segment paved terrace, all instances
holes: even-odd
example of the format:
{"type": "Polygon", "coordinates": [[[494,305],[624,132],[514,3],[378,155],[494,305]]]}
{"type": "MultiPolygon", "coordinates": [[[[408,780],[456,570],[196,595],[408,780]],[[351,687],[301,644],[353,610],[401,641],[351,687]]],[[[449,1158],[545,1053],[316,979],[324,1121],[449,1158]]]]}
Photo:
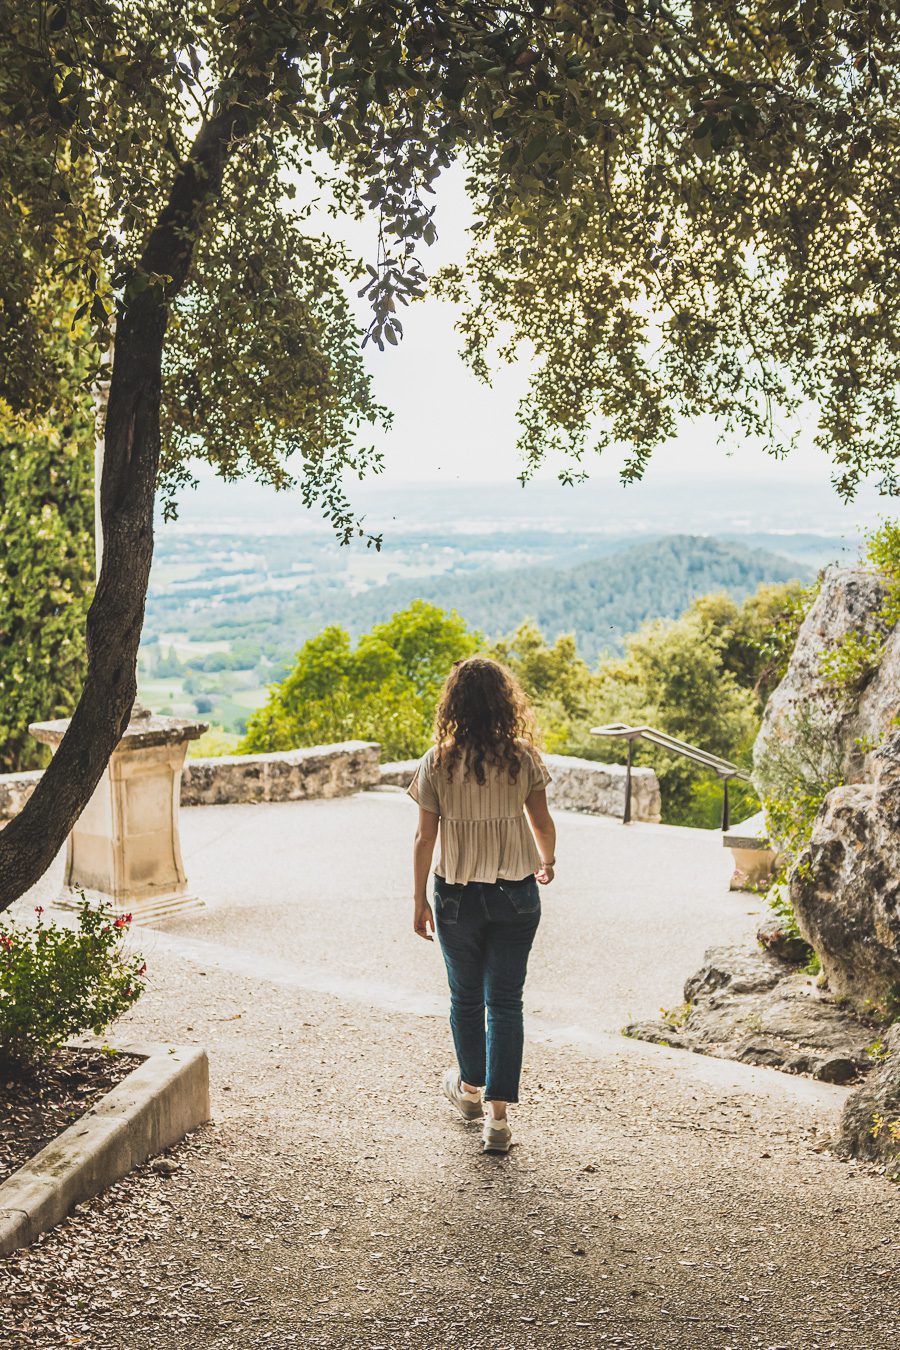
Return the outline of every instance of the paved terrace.
{"type": "MultiPolygon", "coordinates": [[[[529,1037],[515,1148],[506,1159],[481,1155],[477,1128],[466,1127],[435,1094],[440,1070],[452,1060],[441,954],[410,933],[409,866],[414,810],[401,791],[382,789],[341,800],[183,810],[182,831],[187,871],[209,908],[136,933],[153,981],[126,1028],[145,1037],[206,1044],[210,1049],[214,1120],[173,1153],[177,1169],[167,1178],[149,1165],[83,1209],[14,1263],[21,1326],[0,1325],[0,1346],[234,1350],[248,1346],[513,1350],[583,1347],[888,1350],[900,1334],[897,1192],[870,1169],[837,1162],[821,1149],[844,1097],[840,1088],[628,1041],[617,1034],[623,1023],[680,1003],[682,984],[710,943],[731,941],[753,930],[755,901],[726,889],[731,866],[718,834],[559,814],[559,879],[548,888],[526,996],[529,1037]]],[[[28,900],[47,899],[62,875],[59,867],[28,900]]]]}

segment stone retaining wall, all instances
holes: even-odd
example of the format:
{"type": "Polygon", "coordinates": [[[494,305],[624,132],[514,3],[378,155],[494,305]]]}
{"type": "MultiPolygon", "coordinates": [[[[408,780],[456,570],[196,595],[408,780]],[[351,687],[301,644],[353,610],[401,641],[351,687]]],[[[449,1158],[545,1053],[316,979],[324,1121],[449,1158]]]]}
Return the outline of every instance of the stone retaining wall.
{"type": "MultiPolygon", "coordinates": [[[[556,808],[594,814],[621,817],[625,809],[625,766],[604,764],[576,757],[548,754],[543,756],[553,780],[548,788],[548,801],[556,808]]],[[[661,809],[660,788],[655,772],[649,768],[634,768],[632,772],[632,820],[658,823],[661,809]]],[[[388,762],[381,765],[381,784],[407,788],[412,778],[418,760],[388,762]]]]}
{"type": "MultiPolygon", "coordinates": [[[[350,741],[344,743],[263,754],[187,760],[182,776],[181,803],[185,805],[290,801],[319,797],[328,798],[349,794],[379,784],[379,747],[376,743],[350,741]]],[[[21,810],[40,778],[40,771],[0,776],[0,821],[10,820],[21,810]]]]}

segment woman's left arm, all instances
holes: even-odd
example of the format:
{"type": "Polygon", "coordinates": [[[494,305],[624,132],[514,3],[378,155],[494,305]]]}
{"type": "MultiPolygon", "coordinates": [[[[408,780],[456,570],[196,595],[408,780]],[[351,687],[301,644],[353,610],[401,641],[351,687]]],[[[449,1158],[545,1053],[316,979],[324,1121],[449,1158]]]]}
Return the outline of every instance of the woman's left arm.
{"type": "Polygon", "coordinates": [[[434,923],[433,913],[427,897],[427,888],[439,826],[439,815],[420,807],[418,824],[415,837],[413,855],[414,877],[414,930],[417,935],[429,941],[433,941],[434,923]]]}

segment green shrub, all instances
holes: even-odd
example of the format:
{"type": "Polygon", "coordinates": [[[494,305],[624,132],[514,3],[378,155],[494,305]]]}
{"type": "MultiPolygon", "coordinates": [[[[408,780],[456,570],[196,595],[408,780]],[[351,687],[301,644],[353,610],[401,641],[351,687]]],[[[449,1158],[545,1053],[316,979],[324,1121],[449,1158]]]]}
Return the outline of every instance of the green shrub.
{"type": "Polygon", "coordinates": [[[238,754],[241,740],[240,735],[226,731],[219,726],[213,725],[197,739],[189,744],[188,758],[207,758],[227,756],[238,754]]]}
{"type": "Polygon", "coordinates": [[[827,701],[820,699],[802,703],[787,721],[785,737],[771,740],[756,767],[756,781],[761,790],[769,834],[779,850],[778,870],[767,891],[767,904],[790,935],[800,936],[790,897],[789,874],[800,859],[810,840],[815,820],[828,793],[844,781],[842,748],[829,720],[827,701]]]}
{"type": "Polygon", "coordinates": [[[884,650],[884,633],[880,624],[878,630],[867,634],[854,630],[847,632],[835,646],[822,654],[819,665],[819,672],[826,686],[840,705],[852,707],[858,699],[860,693],[877,670],[884,650]]]}
{"type": "Polygon", "coordinates": [[[882,605],[879,616],[885,625],[892,626],[900,620],[900,521],[884,521],[878,528],[867,533],[865,537],[865,560],[868,565],[886,577],[889,583],[888,592],[882,605]]]}
{"type": "Polygon", "coordinates": [[[138,999],[144,988],[142,980],[146,967],[141,957],[124,951],[121,944],[132,916],[116,917],[109,906],[95,906],[83,899],[76,928],[43,923],[43,907],[36,906],[37,922],[30,927],[0,923],[0,1065],[9,1070],[23,1069],[59,1047],[69,1037],[90,1031],[99,1036],[138,999]]]}
{"type": "Polygon", "coordinates": [[[849,630],[833,649],[823,654],[820,665],[820,672],[826,689],[839,704],[852,708],[860,693],[879,667],[887,639],[900,618],[900,523],[884,520],[878,528],[866,533],[862,559],[865,566],[881,575],[886,583],[886,591],[880,607],[874,616],[873,631],[849,630]]]}
{"type": "MultiPolygon", "coordinates": [[[[651,725],[679,739],[737,763],[747,762],[759,719],[752,690],[741,686],[732,671],[725,669],[720,649],[709,639],[708,619],[693,611],[679,620],[652,620],[626,639],[625,657],[602,661],[596,678],[592,715],[597,723],[626,722],[651,725]]],[[[709,800],[702,802],[703,786],[711,781],[709,771],[676,753],[638,742],[635,747],[635,764],[653,766],[660,783],[664,822],[675,824],[700,824],[709,819],[709,800]]],[[[601,757],[611,762],[622,762],[627,754],[624,742],[608,741],[602,744],[601,757]]]]}
{"type": "MultiPolygon", "coordinates": [[[[716,777],[709,775],[695,780],[691,783],[690,798],[683,809],[678,824],[697,828],[719,829],[721,825],[723,790],[721,780],[716,777]]],[[[760,810],[760,801],[751,783],[734,778],[729,784],[729,801],[730,817],[733,822],[743,821],[760,810]]]]}
{"type": "MultiPolygon", "coordinates": [[[[85,618],[94,590],[93,470],[96,414],[90,389],[88,348],[81,323],[73,327],[73,314],[80,301],[74,284],[47,277],[47,326],[41,336],[47,340],[47,371],[55,390],[51,403],[31,420],[0,398],[0,772],[44,767],[49,753],[28,734],[28,725],[35,720],[70,716],[75,707],[86,669],[85,618]]],[[[4,359],[8,359],[9,312],[3,302],[4,359]]]]}
{"type": "Polygon", "coordinates": [[[784,676],[801,626],[818,591],[818,585],[804,587],[799,581],[779,584],[765,584],[739,604],[726,594],[720,593],[701,596],[692,603],[686,615],[698,617],[706,633],[706,640],[720,652],[723,669],[732,673],[739,684],[753,692],[760,714],[769,696],[784,676]]]}
{"type": "Polygon", "coordinates": [[[435,706],[443,681],[455,661],[476,653],[482,641],[454,611],[447,613],[424,601],[416,601],[352,643],[348,632],[333,624],[306,642],[297,654],[294,668],[281,683],[271,686],[267,702],[250,716],[240,753],[277,751],[353,739],[378,741],[385,760],[411,758],[422,754],[431,743],[435,706]]]}
{"type": "Polygon", "coordinates": [[[794,938],[802,938],[791,899],[787,879],[787,866],[782,866],[766,891],[766,902],[771,912],[779,921],[786,936],[794,938]]]}

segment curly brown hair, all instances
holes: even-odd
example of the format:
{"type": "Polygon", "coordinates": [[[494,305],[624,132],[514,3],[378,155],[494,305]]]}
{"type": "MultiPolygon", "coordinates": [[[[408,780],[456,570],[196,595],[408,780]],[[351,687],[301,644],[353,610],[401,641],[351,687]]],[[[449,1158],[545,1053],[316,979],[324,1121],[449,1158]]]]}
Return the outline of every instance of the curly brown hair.
{"type": "Polygon", "coordinates": [[[534,722],[526,695],[512,673],[498,662],[486,657],[474,656],[455,662],[444,684],[436,712],[434,730],[436,767],[444,766],[449,778],[460,760],[464,759],[467,773],[472,770],[479,785],[485,784],[485,763],[506,768],[512,781],[516,780],[522,764],[521,742],[534,743],[534,722]]]}

